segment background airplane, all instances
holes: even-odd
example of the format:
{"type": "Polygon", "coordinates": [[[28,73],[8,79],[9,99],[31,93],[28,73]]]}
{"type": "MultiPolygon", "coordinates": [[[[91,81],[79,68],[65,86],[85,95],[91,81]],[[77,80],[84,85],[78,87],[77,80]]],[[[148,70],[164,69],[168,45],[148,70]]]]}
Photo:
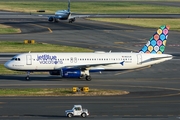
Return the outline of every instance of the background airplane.
{"type": "Polygon", "coordinates": [[[28,81],[30,72],[43,71],[47,71],[52,75],[59,75],[60,77],[71,78],[80,78],[85,77],[86,80],[89,81],[91,80],[90,72],[111,71],[118,71],[134,69],[149,66],[163,62],[172,59],[172,55],[167,54],[163,54],[165,49],[166,42],[168,35],[169,26],[162,25],[157,31],[138,53],[128,52],[105,52],[83,53],[25,53],[14,56],[11,60],[8,61],[3,65],[7,68],[12,70],[23,71],[27,71],[27,75],[26,78],[28,81]]]}
{"type": "Polygon", "coordinates": [[[60,10],[56,11],[54,16],[49,16],[48,21],[51,22],[58,22],[60,20],[68,20],[69,22],[70,23],[75,22],[75,18],[80,17],[87,17],[90,15],[70,15],[72,14],[70,10],[70,0],[68,2],[68,9],[66,10],[60,10]]]}

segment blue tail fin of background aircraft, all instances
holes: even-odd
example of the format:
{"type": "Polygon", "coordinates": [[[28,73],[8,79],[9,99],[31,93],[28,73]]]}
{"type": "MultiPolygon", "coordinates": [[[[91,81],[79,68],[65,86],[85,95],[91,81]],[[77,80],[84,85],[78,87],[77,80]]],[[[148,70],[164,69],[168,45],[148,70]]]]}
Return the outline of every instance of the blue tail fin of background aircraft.
{"type": "Polygon", "coordinates": [[[157,31],[150,39],[147,43],[147,44],[143,46],[143,48],[138,52],[143,53],[159,54],[162,54],[164,52],[166,44],[166,42],[168,35],[168,31],[170,27],[166,25],[162,25],[157,31]]]}
{"type": "Polygon", "coordinates": [[[68,12],[70,12],[70,0],[68,2],[68,12]]]}

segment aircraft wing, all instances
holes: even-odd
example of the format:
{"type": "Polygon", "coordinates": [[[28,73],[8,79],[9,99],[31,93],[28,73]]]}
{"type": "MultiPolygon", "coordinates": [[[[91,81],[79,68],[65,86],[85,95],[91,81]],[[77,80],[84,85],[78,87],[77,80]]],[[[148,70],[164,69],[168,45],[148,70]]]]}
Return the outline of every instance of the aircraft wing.
{"type": "Polygon", "coordinates": [[[72,15],[71,14],[70,19],[73,18],[84,18],[92,16],[90,15],[72,15]]]}
{"type": "Polygon", "coordinates": [[[116,62],[110,63],[99,63],[95,64],[97,63],[90,64],[86,64],[76,65],[71,65],[65,66],[63,67],[70,68],[78,68],[76,69],[80,68],[78,69],[82,68],[86,68],[99,66],[104,65],[104,66],[114,64],[121,64],[123,66],[124,65],[124,61],[120,62],[116,62]]]}

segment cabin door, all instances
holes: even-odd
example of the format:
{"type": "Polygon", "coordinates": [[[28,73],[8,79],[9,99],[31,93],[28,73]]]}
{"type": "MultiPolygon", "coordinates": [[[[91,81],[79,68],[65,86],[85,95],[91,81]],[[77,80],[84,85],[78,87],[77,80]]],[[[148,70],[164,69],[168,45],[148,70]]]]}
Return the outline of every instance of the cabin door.
{"type": "Polygon", "coordinates": [[[32,56],[30,55],[26,55],[26,65],[32,65],[32,56]]]}
{"type": "Polygon", "coordinates": [[[142,64],[142,56],[143,55],[139,54],[137,56],[137,63],[138,65],[142,64]]]}

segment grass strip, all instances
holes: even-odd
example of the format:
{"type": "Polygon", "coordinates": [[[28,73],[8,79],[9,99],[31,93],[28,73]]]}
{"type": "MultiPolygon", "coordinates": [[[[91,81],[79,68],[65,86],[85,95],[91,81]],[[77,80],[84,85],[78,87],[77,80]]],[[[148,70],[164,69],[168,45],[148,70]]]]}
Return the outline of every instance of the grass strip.
{"type": "Polygon", "coordinates": [[[0,34],[5,34],[16,33],[20,33],[22,31],[18,28],[14,28],[10,26],[0,24],[0,34]]]}
{"type": "MultiPolygon", "coordinates": [[[[155,5],[147,4],[135,1],[134,2],[132,1],[84,1],[86,2],[81,1],[77,1],[75,2],[71,1],[71,11],[77,13],[95,13],[95,14],[99,13],[104,14],[119,14],[123,13],[123,14],[127,13],[150,14],[154,13],[157,14],[157,13],[162,14],[179,14],[180,12],[180,8],[178,7],[165,6],[159,5],[155,5]]],[[[66,1],[62,2],[52,1],[53,2],[41,1],[17,0],[15,1],[11,0],[5,1],[1,0],[3,1],[0,1],[0,6],[1,10],[15,11],[31,13],[35,13],[38,10],[45,10],[47,14],[48,13],[53,13],[58,10],[61,9],[59,10],[67,9],[67,6],[68,2],[66,1]]]]}
{"type": "Polygon", "coordinates": [[[143,18],[145,19],[141,18],[89,18],[87,19],[92,20],[106,22],[115,23],[124,24],[137,26],[144,27],[153,28],[157,28],[162,25],[170,25],[170,29],[173,30],[175,30],[180,31],[180,19],[155,19],[143,18]]]}
{"type": "Polygon", "coordinates": [[[130,92],[119,90],[109,90],[97,89],[93,89],[88,92],[82,92],[74,93],[71,88],[34,88],[18,89],[20,88],[12,89],[5,89],[1,88],[0,91],[0,96],[96,96],[113,95],[124,95],[129,93],[130,92]]]}
{"type": "Polygon", "coordinates": [[[36,43],[36,42],[33,44],[25,44],[24,41],[20,42],[14,41],[16,42],[10,41],[0,41],[0,46],[1,50],[0,52],[4,53],[9,52],[14,52],[18,53],[29,52],[29,51],[34,52],[92,52],[92,50],[83,48],[75,47],[66,46],[60,45],[56,45],[45,43],[36,43]]]}

